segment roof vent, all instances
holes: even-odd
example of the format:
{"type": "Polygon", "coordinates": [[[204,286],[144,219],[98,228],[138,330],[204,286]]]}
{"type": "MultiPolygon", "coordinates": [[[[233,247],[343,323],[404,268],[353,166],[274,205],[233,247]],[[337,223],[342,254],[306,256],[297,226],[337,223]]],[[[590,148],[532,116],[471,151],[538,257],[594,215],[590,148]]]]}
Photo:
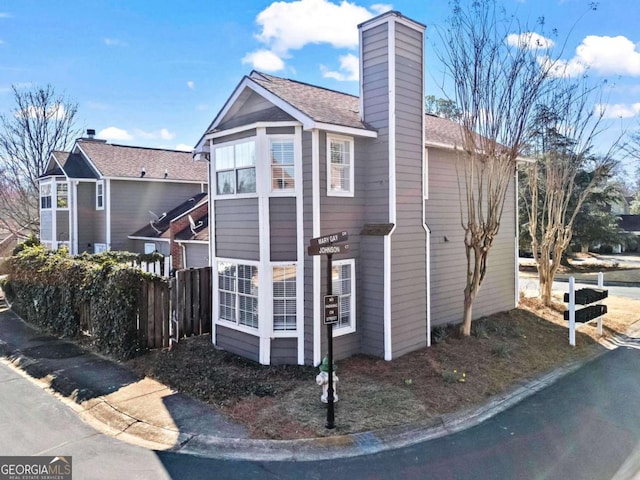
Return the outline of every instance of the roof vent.
{"type": "Polygon", "coordinates": [[[95,129],[87,129],[86,132],[88,138],[90,139],[94,139],[96,134],[95,129]]]}

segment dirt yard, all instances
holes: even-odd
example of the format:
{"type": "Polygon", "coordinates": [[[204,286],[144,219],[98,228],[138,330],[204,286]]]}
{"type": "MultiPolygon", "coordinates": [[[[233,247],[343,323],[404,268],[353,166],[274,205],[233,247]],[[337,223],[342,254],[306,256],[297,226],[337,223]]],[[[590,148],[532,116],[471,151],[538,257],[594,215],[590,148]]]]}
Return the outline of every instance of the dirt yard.
{"type": "MultiPolygon", "coordinates": [[[[433,337],[438,343],[390,362],[364,356],[357,356],[338,362],[339,400],[336,404],[336,429],[325,429],[326,407],[320,401],[321,388],[315,384],[316,368],[298,366],[278,367],[262,366],[214,348],[208,336],[186,339],[171,351],[157,351],[130,361],[129,365],[141,374],[153,377],[177,390],[187,393],[206,402],[247,426],[254,438],[290,439],[345,434],[425,421],[443,414],[484,402],[490,397],[504,392],[518,382],[538,376],[557,367],[587,358],[605,348],[597,342],[596,328],[588,325],[578,329],[576,348],[568,346],[568,330],[562,316],[565,306],[559,303],[553,308],[541,307],[536,299],[523,299],[519,308],[475,321],[471,338],[460,338],[454,328],[435,329],[433,337]]],[[[605,336],[627,331],[630,325],[640,320],[640,301],[611,297],[606,301],[610,312],[605,318],[605,336]]]]}

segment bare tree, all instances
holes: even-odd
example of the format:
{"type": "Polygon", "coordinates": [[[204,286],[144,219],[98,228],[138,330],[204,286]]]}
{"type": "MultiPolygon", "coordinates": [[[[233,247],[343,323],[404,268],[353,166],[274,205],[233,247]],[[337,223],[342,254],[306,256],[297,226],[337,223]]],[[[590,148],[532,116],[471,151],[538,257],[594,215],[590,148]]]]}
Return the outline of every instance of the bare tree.
{"type": "Polygon", "coordinates": [[[543,99],[537,109],[534,132],[537,140],[533,146],[532,153],[538,160],[526,167],[524,200],[528,217],[528,228],[539,275],[541,300],[547,305],[551,305],[553,280],[559,268],[564,254],[571,241],[576,219],[588,198],[599,188],[604,188],[618,163],[614,157],[619,148],[620,137],[604,154],[593,154],[594,143],[603,129],[604,109],[595,107],[602,105],[599,87],[585,87],[584,80],[572,83],[566,81],[563,88],[558,88],[543,99]]]}
{"type": "Polygon", "coordinates": [[[461,202],[461,224],[465,234],[464,241],[467,262],[462,333],[469,336],[471,329],[473,304],[487,272],[487,261],[490,250],[499,231],[507,193],[514,182],[517,162],[528,142],[528,125],[536,104],[552,78],[553,60],[540,61],[541,56],[549,59],[552,42],[543,36],[524,28],[497,7],[495,0],[474,0],[463,6],[460,0],[453,1],[453,13],[446,30],[441,35],[445,47],[439,56],[455,90],[455,103],[461,110],[460,121],[463,141],[459,148],[464,166],[458,171],[461,202]]]}
{"type": "Polygon", "coordinates": [[[38,178],[44,173],[52,152],[56,150],[64,150],[81,131],[74,128],[78,106],[63,96],[57,94],[51,85],[41,88],[35,88],[31,90],[20,90],[12,85],[15,106],[10,113],[0,115],[0,212],[0,221],[5,228],[14,233],[26,230],[35,233],[39,231],[38,198],[38,178]]]}

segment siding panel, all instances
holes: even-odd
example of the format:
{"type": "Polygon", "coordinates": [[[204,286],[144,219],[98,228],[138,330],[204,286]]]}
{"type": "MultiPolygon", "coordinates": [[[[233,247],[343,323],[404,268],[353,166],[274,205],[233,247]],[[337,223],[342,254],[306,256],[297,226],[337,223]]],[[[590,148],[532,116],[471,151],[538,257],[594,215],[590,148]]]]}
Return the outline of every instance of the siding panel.
{"type": "Polygon", "coordinates": [[[296,210],[296,201],[295,197],[271,197],[269,201],[270,225],[270,231],[271,241],[270,246],[271,261],[297,261],[297,233],[296,210]]]}
{"type": "MultiPolygon", "coordinates": [[[[432,325],[451,323],[461,323],[462,319],[466,268],[466,261],[463,241],[464,234],[460,224],[460,204],[456,164],[464,160],[455,153],[429,149],[429,183],[430,198],[426,202],[426,213],[427,221],[432,231],[431,259],[432,269],[432,325]]],[[[515,306],[515,215],[514,182],[512,182],[508,192],[500,230],[489,253],[487,271],[487,275],[474,302],[473,317],[478,318],[498,311],[509,310],[515,306]]],[[[459,166],[458,170],[463,174],[464,170],[459,166]]],[[[464,176],[459,180],[464,184],[464,176]]]]}
{"type": "Polygon", "coordinates": [[[133,241],[127,237],[150,221],[152,217],[149,211],[153,211],[158,215],[170,210],[201,191],[201,184],[191,184],[169,183],[150,181],[129,181],[111,180],[110,185],[111,223],[111,250],[131,250],[134,246],[133,241]]]}
{"type": "Polygon", "coordinates": [[[250,260],[259,260],[259,225],[258,198],[247,198],[245,199],[236,199],[214,200],[215,206],[216,257],[250,260]]]}
{"type": "Polygon", "coordinates": [[[256,362],[259,362],[259,338],[255,336],[219,325],[216,325],[216,345],[220,348],[232,353],[248,358],[256,362]]]}

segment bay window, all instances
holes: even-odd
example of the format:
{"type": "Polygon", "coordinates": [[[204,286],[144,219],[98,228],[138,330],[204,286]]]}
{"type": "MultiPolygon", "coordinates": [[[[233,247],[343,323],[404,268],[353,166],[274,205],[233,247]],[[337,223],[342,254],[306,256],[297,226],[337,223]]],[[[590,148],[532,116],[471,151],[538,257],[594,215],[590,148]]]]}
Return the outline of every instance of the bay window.
{"type": "Polygon", "coordinates": [[[218,262],[218,273],[219,319],[256,329],[258,328],[258,270],[257,266],[226,262],[218,262]]]}
{"type": "Polygon", "coordinates": [[[256,161],[255,142],[253,140],[217,147],[215,150],[215,157],[216,191],[218,195],[224,195],[250,193],[256,193],[256,161]]]}

